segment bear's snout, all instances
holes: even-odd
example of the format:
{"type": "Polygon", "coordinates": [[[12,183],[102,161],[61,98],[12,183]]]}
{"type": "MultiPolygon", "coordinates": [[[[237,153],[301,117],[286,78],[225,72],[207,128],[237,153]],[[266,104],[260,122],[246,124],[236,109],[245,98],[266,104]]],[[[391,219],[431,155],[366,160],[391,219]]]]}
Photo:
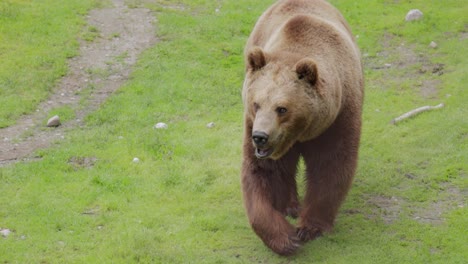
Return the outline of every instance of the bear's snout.
{"type": "Polygon", "coordinates": [[[269,135],[264,132],[258,131],[254,131],[252,135],[252,140],[255,146],[255,156],[260,159],[265,159],[269,157],[272,153],[274,149],[267,147],[267,146],[269,135]]]}
{"type": "Polygon", "coordinates": [[[253,142],[254,142],[256,146],[260,148],[265,146],[267,144],[269,136],[264,132],[258,131],[254,131],[252,136],[253,142]]]}

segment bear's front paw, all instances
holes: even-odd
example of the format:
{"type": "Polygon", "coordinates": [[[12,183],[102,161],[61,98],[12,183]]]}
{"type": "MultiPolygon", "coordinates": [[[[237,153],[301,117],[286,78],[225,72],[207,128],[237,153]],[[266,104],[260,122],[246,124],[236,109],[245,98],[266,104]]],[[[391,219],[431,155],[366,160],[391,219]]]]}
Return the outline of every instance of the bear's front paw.
{"type": "Polygon", "coordinates": [[[314,240],[316,238],[321,236],[322,235],[322,231],[318,228],[314,227],[299,227],[296,232],[298,237],[302,242],[306,242],[310,240],[314,240]]]}
{"type": "Polygon", "coordinates": [[[291,255],[296,252],[296,251],[301,245],[301,240],[295,235],[297,234],[292,234],[283,237],[272,240],[268,243],[268,246],[275,252],[281,255],[285,255],[286,256],[291,255]]]}

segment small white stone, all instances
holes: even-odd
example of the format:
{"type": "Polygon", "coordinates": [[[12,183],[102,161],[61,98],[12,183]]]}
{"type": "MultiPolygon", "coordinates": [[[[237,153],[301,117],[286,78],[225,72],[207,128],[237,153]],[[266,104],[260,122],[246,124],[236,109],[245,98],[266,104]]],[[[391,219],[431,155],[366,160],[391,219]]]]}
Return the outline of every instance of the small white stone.
{"type": "Polygon", "coordinates": [[[134,158],[133,159],[134,164],[135,163],[139,163],[140,161],[140,159],[136,157],[134,158]]]}
{"type": "Polygon", "coordinates": [[[7,237],[11,234],[11,230],[7,229],[2,229],[1,228],[0,233],[3,237],[7,237]]]}
{"type": "Polygon", "coordinates": [[[431,41],[431,44],[430,42],[429,47],[434,49],[438,47],[437,43],[433,41],[431,41]]]}
{"type": "Polygon", "coordinates": [[[215,10],[216,13],[219,13],[220,11],[219,7],[218,9],[217,7],[215,10]]]}
{"type": "Polygon", "coordinates": [[[167,129],[168,127],[168,125],[164,123],[160,122],[158,123],[153,127],[156,129],[167,129]]]}
{"type": "Polygon", "coordinates": [[[209,128],[213,128],[215,125],[215,123],[213,122],[211,122],[207,124],[206,127],[209,128]]]}
{"type": "Polygon", "coordinates": [[[405,18],[405,21],[410,21],[419,20],[423,17],[423,13],[420,10],[416,9],[411,9],[407,14],[405,18]]]}
{"type": "Polygon", "coordinates": [[[56,115],[52,117],[48,120],[47,125],[47,127],[58,127],[60,124],[60,119],[58,115],[56,115]]]}
{"type": "Polygon", "coordinates": [[[391,68],[392,64],[387,63],[383,65],[385,66],[383,67],[387,68],[391,68]]]}

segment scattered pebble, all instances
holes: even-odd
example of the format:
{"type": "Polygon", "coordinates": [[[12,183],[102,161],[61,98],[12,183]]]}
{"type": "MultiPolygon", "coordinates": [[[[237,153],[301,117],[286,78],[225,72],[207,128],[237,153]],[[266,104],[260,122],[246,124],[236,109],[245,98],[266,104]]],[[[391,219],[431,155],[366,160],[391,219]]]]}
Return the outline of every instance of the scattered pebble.
{"type": "Polygon", "coordinates": [[[153,127],[156,129],[167,129],[168,127],[168,125],[164,123],[160,122],[158,123],[153,127]]]}
{"type": "Polygon", "coordinates": [[[47,125],[47,127],[58,127],[60,124],[60,119],[58,115],[56,115],[52,117],[48,120],[47,125]]]}
{"type": "Polygon", "coordinates": [[[209,128],[213,128],[215,125],[215,123],[213,122],[211,122],[207,124],[206,127],[209,128]]]}
{"type": "Polygon", "coordinates": [[[135,163],[139,163],[140,161],[140,159],[136,157],[134,158],[133,159],[134,164],[135,163]]]}
{"type": "Polygon", "coordinates": [[[407,14],[405,18],[405,21],[412,21],[419,20],[423,17],[423,13],[418,9],[411,9],[407,14]]]}
{"type": "Polygon", "coordinates": [[[11,234],[11,230],[7,229],[0,229],[0,234],[4,237],[6,238],[7,237],[11,234]]]}
{"type": "Polygon", "coordinates": [[[431,41],[431,44],[430,42],[429,47],[434,49],[438,47],[437,43],[433,41],[431,41]]]}
{"type": "Polygon", "coordinates": [[[385,66],[383,67],[387,68],[391,68],[392,64],[387,63],[383,65],[385,66]]]}

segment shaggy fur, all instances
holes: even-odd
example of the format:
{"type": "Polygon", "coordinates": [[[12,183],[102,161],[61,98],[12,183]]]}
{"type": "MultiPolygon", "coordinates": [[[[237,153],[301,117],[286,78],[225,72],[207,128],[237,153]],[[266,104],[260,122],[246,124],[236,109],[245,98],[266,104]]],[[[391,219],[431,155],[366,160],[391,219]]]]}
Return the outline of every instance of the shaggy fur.
{"type": "Polygon", "coordinates": [[[245,47],[246,75],[242,95],[245,108],[245,128],[243,148],[242,185],[245,207],[252,228],[265,244],[278,254],[287,255],[294,253],[301,243],[313,239],[332,228],[337,212],[351,185],[357,164],[361,124],[361,113],[363,97],[363,78],[359,51],[349,28],[339,11],[323,0],[282,0],[270,7],[259,19],[245,47]],[[306,193],[301,207],[298,201],[295,176],[298,162],[302,155],[306,166],[306,193]],[[297,229],[285,219],[286,215],[299,218],[297,229]]]}

